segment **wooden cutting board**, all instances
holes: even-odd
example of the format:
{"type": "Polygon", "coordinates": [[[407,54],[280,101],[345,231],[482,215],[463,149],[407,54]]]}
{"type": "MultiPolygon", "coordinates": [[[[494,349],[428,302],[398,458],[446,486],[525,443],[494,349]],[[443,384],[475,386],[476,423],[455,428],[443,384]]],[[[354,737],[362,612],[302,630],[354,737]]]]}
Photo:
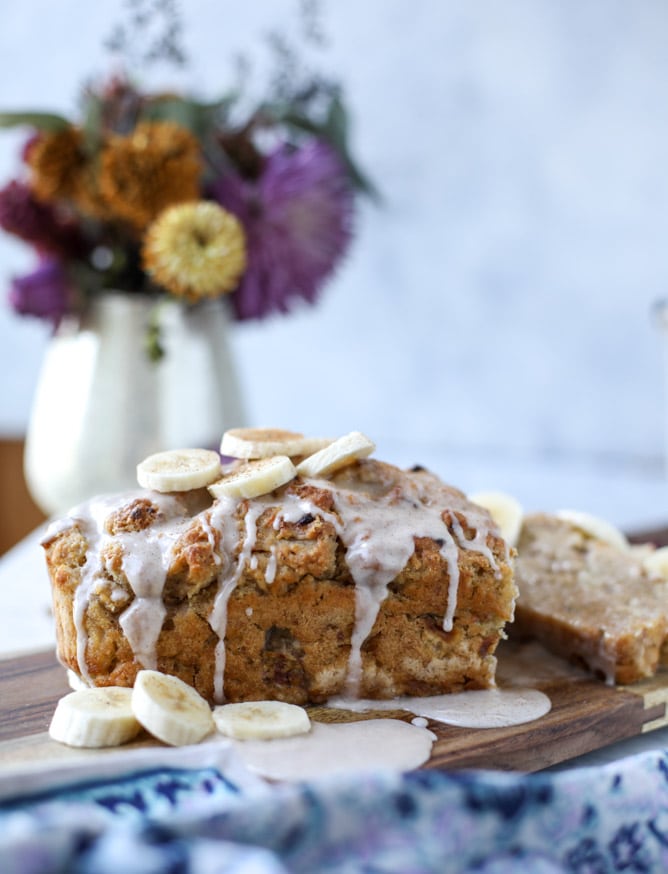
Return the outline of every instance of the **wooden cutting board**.
{"type": "MultiPolygon", "coordinates": [[[[428,768],[488,768],[504,770],[535,771],[668,724],[668,670],[631,687],[606,686],[549,655],[536,644],[518,645],[505,642],[499,651],[499,677],[521,675],[522,684],[541,689],[552,701],[551,711],[536,721],[509,728],[481,729],[461,729],[430,722],[429,727],[437,736],[428,768]]],[[[63,747],[48,740],[47,730],[57,699],[69,691],[64,671],[51,651],[0,660],[0,770],[21,760],[29,761],[38,750],[43,763],[62,761],[63,747]]],[[[97,751],[73,751],[68,754],[85,756],[100,755],[97,751]]]]}

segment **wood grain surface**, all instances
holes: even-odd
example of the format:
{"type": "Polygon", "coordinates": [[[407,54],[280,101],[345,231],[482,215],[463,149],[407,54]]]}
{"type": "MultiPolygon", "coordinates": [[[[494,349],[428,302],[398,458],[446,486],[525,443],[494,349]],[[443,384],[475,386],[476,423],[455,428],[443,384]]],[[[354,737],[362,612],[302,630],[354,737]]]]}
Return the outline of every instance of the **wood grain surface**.
{"type": "Polygon", "coordinates": [[[27,736],[47,731],[54,708],[58,698],[70,691],[67,682],[65,671],[58,662],[52,650],[41,652],[0,661],[0,742],[27,736]]]}
{"type": "MultiPolygon", "coordinates": [[[[532,686],[545,692],[552,701],[552,710],[541,719],[519,726],[496,729],[461,729],[430,722],[429,727],[437,736],[428,768],[491,768],[499,770],[535,771],[667,724],[668,672],[664,671],[650,680],[625,688],[608,686],[564,665],[563,673],[555,669],[556,660],[534,644],[524,660],[524,671],[533,670],[535,675],[532,686]]],[[[0,661],[0,766],[22,752],[27,758],[34,743],[43,741],[48,755],[48,725],[58,698],[69,691],[64,670],[57,662],[53,652],[41,652],[0,661]]],[[[519,648],[509,644],[499,654],[500,674],[507,659],[518,657],[519,648]]],[[[54,763],[61,753],[54,744],[54,763]]],[[[81,751],[89,757],[92,751],[81,751]]]]}

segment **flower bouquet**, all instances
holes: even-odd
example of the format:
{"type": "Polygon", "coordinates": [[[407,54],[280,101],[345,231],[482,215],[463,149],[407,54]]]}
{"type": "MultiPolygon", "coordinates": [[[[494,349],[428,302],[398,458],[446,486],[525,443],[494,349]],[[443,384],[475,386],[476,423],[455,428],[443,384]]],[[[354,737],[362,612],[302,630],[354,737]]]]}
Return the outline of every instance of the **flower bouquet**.
{"type": "MultiPolygon", "coordinates": [[[[243,92],[235,88],[210,103],[179,93],[145,93],[124,73],[85,88],[80,117],[71,119],[53,113],[21,112],[0,114],[0,125],[31,128],[22,151],[22,172],[0,190],[0,227],[33,247],[38,257],[34,271],[11,282],[10,302],[17,312],[42,317],[57,326],[63,316],[83,311],[91,297],[109,290],[179,299],[188,304],[224,296],[234,320],[256,319],[289,310],[300,299],[312,304],[346,251],[352,235],[355,192],[371,188],[355,166],[347,147],[347,117],[339,85],[316,76],[305,82],[284,82],[256,104],[243,110],[243,92]]],[[[157,322],[150,334],[149,352],[157,359],[162,353],[157,322]]]]}
{"type": "MultiPolygon", "coordinates": [[[[37,256],[34,270],[11,283],[10,302],[18,313],[41,317],[57,328],[46,350],[26,435],[25,474],[31,494],[46,513],[60,512],[92,495],[133,486],[137,461],[151,452],[170,447],[216,445],[224,428],[245,423],[244,404],[226,337],[229,320],[259,319],[313,302],[343,257],[352,238],[356,193],[372,190],[352,160],[347,143],[347,116],[339,85],[318,75],[304,75],[285,43],[272,36],[278,62],[269,87],[250,98],[245,79],[210,101],[177,91],[148,91],[127,73],[128,66],[144,71],[149,61],[181,59],[174,0],[124,0],[131,13],[130,26],[116,35],[116,50],[139,34],[150,18],[163,13],[167,23],[159,43],[116,73],[85,86],[77,118],[42,112],[0,113],[0,125],[30,128],[21,151],[21,172],[0,190],[0,227],[32,246],[37,256]]],[[[301,0],[303,10],[314,5],[301,0]]]]}

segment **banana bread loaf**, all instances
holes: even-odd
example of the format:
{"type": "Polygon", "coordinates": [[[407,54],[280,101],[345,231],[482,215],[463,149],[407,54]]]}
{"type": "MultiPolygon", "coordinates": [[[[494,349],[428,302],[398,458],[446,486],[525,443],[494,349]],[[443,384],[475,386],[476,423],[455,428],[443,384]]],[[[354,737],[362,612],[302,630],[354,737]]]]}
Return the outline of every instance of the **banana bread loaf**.
{"type": "Polygon", "coordinates": [[[557,655],[582,664],[608,682],[628,684],[653,674],[668,655],[668,582],[649,573],[644,562],[645,553],[627,545],[600,539],[571,521],[545,513],[526,516],[522,524],[515,569],[519,594],[511,636],[536,638],[557,655]]]}
{"type": "Polygon", "coordinates": [[[253,498],[223,496],[214,500],[205,488],[164,494],[149,490],[97,498],[77,508],[48,530],[44,543],[51,581],[60,661],[90,685],[132,685],[139,668],[153,668],[178,676],[196,688],[209,702],[275,699],[301,704],[320,703],[338,694],[374,698],[433,694],[494,685],[496,648],[513,613],[516,592],[510,550],[487,512],[422,468],[405,471],[371,458],[359,459],[327,477],[300,476],[268,494],[253,498]]]}

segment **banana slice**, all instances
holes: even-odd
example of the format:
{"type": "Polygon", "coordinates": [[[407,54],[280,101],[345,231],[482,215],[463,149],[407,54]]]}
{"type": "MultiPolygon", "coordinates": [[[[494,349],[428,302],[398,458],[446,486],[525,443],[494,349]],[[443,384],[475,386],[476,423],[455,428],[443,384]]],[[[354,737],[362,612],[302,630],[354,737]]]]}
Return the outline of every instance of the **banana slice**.
{"type": "Polygon", "coordinates": [[[582,511],[566,509],[559,511],[555,514],[558,518],[569,523],[589,536],[625,551],[629,550],[629,542],[623,533],[616,527],[607,521],[589,513],[582,511]]]}
{"type": "Polygon", "coordinates": [[[500,530],[505,541],[511,546],[516,546],[518,541],[523,519],[523,509],[521,505],[515,498],[508,494],[496,491],[481,491],[468,496],[469,500],[487,509],[500,530]]]}
{"type": "Polygon", "coordinates": [[[208,486],[209,493],[216,498],[224,497],[252,498],[269,493],[290,481],[296,476],[296,470],[292,461],[285,454],[246,462],[232,471],[221,479],[208,486]]]}
{"type": "Polygon", "coordinates": [[[311,727],[309,716],[303,707],[279,701],[255,701],[219,705],[213,709],[213,718],[219,732],[234,739],[268,739],[284,737],[307,733],[311,727]]]}
{"type": "Polygon", "coordinates": [[[297,473],[302,476],[309,477],[325,476],[359,459],[369,455],[375,450],[375,445],[370,439],[360,432],[354,431],[336,440],[329,445],[306,458],[297,465],[297,473]]]}
{"type": "Polygon", "coordinates": [[[222,455],[245,460],[268,458],[277,455],[292,457],[309,455],[332,443],[332,439],[324,438],[309,438],[300,433],[280,429],[260,428],[240,428],[227,430],[224,434],[221,442],[220,451],[222,455]]]}
{"type": "Polygon", "coordinates": [[[182,449],[178,450],[169,450],[151,455],[137,465],[137,480],[141,487],[161,492],[181,492],[204,487],[216,481],[221,475],[221,462],[217,452],[204,449],[182,449]]]}
{"type": "Polygon", "coordinates": [[[175,676],[148,669],[138,672],[132,692],[132,708],[136,718],[150,734],[167,744],[175,747],[199,742],[215,728],[209,704],[196,690],[175,676]]]}
{"type": "Polygon", "coordinates": [[[654,550],[643,559],[642,563],[644,568],[652,578],[663,580],[668,580],[668,547],[664,546],[654,550]]]}
{"type": "Polygon", "coordinates": [[[132,690],[124,687],[100,687],[96,688],[79,689],[64,696],[58,702],[49,727],[49,733],[52,739],[70,746],[96,748],[121,745],[135,738],[141,730],[141,725],[135,717],[131,706],[132,690]]]}

